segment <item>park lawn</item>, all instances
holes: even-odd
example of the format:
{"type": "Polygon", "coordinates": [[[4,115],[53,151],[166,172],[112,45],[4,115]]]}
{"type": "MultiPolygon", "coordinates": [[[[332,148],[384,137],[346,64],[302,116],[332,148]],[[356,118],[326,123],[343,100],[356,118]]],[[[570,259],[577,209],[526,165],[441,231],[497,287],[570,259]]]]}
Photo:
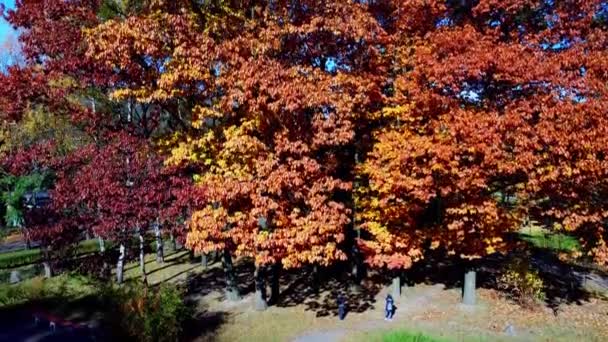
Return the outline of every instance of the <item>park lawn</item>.
{"type": "Polygon", "coordinates": [[[406,330],[388,330],[390,331],[370,332],[372,333],[362,334],[362,340],[373,342],[454,342],[453,340],[445,338],[434,337],[423,333],[418,332],[414,332],[406,330]]]}
{"type": "MultiPolygon", "coordinates": [[[[31,249],[25,249],[3,253],[0,253],[0,269],[11,268],[35,263],[41,261],[42,257],[41,249],[37,248],[33,248],[31,249]]],[[[84,240],[78,244],[76,253],[80,255],[89,253],[99,251],[99,245],[97,239],[84,240]]]]}
{"type": "Polygon", "coordinates": [[[579,241],[573,236],[562,233],[552,232],[544,228],[537,225],[531,225],[523,228],[519,233],[519,237],[523,240],[529,243],[536,248],[545,249],[557,252],[572,252],[579,251],[581,247],[579,241]]]}
{"type": "Polygon", "coordinates": [[[0,307],[5,307],[23,304],[29,301],[41,301],[55,298],[66,299],[78,299],[95,293],[96,289],[87,277],[74,274],[64,274],[47,279],[40,277],[35,277],[14,285],[6,284],[0,284],[0,307]]]}
{"type": "MultiPolygon", "coordinates": [[[[189,252],[186,250],[165,253],[164,263],[156,263],[156,254],[153,253],[145,255],[147,280],[150,285],[155,285],[169,281],[174,282],[179,282],[185,280],[189,275],[194,274],[202,273],[204,270],[199,258],[191,261],[189,252]]],[[[139,261],[135,260],[128,263],[125,267],[125,272],[124,276],[127,281],[136,281],[141,279],[142,273],[141,273],[139,261]]],[[[217,264],[207,266],[210,268],[216,267],[217,264]]]]}
{"type": "Polygon", "coordinates": [[[40,277],[29,279],[15,285],[4,284],[0,285],[0,314],[5,315],[19,315],[24,313],[37,312],[48,314],[74,322],[82,322],[101,321],[104,316],[103,308],[98,303],[100,289],[88,277],[72,274],[63,274],[46,280],[40,277]]]}

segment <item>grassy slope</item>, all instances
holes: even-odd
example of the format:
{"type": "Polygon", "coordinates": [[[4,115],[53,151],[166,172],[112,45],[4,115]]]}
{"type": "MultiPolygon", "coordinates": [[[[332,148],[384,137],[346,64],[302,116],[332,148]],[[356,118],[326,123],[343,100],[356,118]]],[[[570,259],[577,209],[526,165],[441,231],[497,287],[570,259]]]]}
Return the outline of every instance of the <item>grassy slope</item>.
{"type": "Polygon", "coordinates": [[[528,242],[535,247],[560,252],[571,252],[580,250],[580,243],[575,237],[562,233],[552,232],[539,226],[531,225],[522,229],[519,234],[521,239],[528,242]]]}

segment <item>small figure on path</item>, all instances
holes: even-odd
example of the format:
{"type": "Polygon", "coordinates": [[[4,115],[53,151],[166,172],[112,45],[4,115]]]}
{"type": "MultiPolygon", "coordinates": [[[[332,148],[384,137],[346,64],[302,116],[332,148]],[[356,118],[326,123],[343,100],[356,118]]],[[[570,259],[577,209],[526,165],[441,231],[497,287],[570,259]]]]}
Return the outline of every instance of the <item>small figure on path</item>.
{"type": "Polygon", "coordinates": [[[338,312],[339,318],[340,320],[344,320],[346,313],[346,306],[344,297],[341,295],[339,295],[338,298],[338,312]]]}
{"type": "Polygon", "coordinates": [[[388,321],[392,321],[392,320],[395,310],[393,297],[389,294],[388,296],[387,294],[385,305],[385,320],[388,321]]]}

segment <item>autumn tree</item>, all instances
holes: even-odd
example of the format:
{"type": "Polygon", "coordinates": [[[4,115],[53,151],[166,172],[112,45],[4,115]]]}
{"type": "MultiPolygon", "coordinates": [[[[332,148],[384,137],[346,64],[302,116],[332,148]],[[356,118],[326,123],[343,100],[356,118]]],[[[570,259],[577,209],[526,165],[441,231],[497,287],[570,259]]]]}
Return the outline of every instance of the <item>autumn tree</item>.
{"type": "MultiPolygon", "coordinates": [[[[378,116],[391,118],[375,134],[376,143],[360,171],[367,184],[363,192],[361,221],[371,237],[361,241],[370,255],[370,262],[391,267],[408,267],[420,254],[409,255],[423,243],[433,248],[442,248],[465,259],[477,258],[505,249],[506,234],[517,230],[525,211],[567,219],[566,210],[575,216],[582,203],[577,200],[586,194],[585,206],[601,210],[589,197],[599,195],[602,176],[596,175],[565,182],[561,175],[576,177],[601,168],[603,151],[590,146],[589,141],[598,141],[605,127],[602,120],[605,101],[601,85],[604,80],[589,70],[598,63],[598,42],[605,34],[597,22],[601,1],[580,2],[488,1],[474,2],[406,2],[395,23],[394,50],[399,71],[393,83],[394,96],[378,116]],[[570,207],[563,198],[576,198],[576,205],[570,207]],[[569,209],[546,210],[557,203],[569,209]]],[[[465,280],[465,302],[474,303],[474,297],[469,290],[475,275],[469,274],[465,280]]]]}
{"type": "Polygon", "coordinates": [[[386,35],[366,5],[327,2],[287,4],[276,2],[242,2],[233,4],[213,1],[200,5],[189,2],[160,2],[143,9],[139,15],[113,19],[88,32],[90,56],[111,67],[137,76],[137,81],[112,92],[116,99],[135,98],[141,102],[173,107],[189,127],[175,137],[175,147],[166,163],[170,165],[187,165],[196,170],[198,186],[204,189],[209,198],[193,214],[187,244],[198,252],[222,251],[226,254],[253,257],[260,275],[266,266],[277,264],[290,268],[310,264],[327,265],[346,258],[344,243],[350,217],[343,195],[350,187],[350,173],[339,167],[341,159],[352,158],[351,144],[355,134],[355,121],[381,100],[383,77],[376,74],[383,69],[382,45],[386,35]]]}

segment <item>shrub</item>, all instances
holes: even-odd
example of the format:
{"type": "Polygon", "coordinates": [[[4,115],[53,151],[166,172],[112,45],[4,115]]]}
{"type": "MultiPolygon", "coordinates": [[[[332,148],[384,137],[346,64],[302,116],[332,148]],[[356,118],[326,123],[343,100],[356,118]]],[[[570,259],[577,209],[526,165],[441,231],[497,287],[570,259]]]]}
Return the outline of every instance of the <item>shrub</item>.
{"type": "Polygon", "coordinates": [[[43,277],[37,277],[23,283],[15,285],[4,285],[0,286],[0,307],[9,306],[31,301],[39,300],[43,298],[47,295],[47,291],[43,277]]]}
{"type": "Polygon", "coordinates": [[[115,312],[109,316],[113,320],[109,323],[132,339],[143,342],[151,342],[178,341],[182,333],[182,327],[190,312],[183,299],[183,293],[175,285],[165,284],[157,288],[146,288],[138,284],[128,284],[122,287],[110,287],[105,290],[104,298],[115,312]]]}
{"type": "Polygon", "coordinates": [[[498,287],[508,292],[510,297],[524,307],[532,307],[540,301],[544,300],[545,296],[544,289],[544,283],[538,272],[532,268],[528,256],[519,256],[512,259],[507,265],[502,275],[498,280],[498,287]]]}

